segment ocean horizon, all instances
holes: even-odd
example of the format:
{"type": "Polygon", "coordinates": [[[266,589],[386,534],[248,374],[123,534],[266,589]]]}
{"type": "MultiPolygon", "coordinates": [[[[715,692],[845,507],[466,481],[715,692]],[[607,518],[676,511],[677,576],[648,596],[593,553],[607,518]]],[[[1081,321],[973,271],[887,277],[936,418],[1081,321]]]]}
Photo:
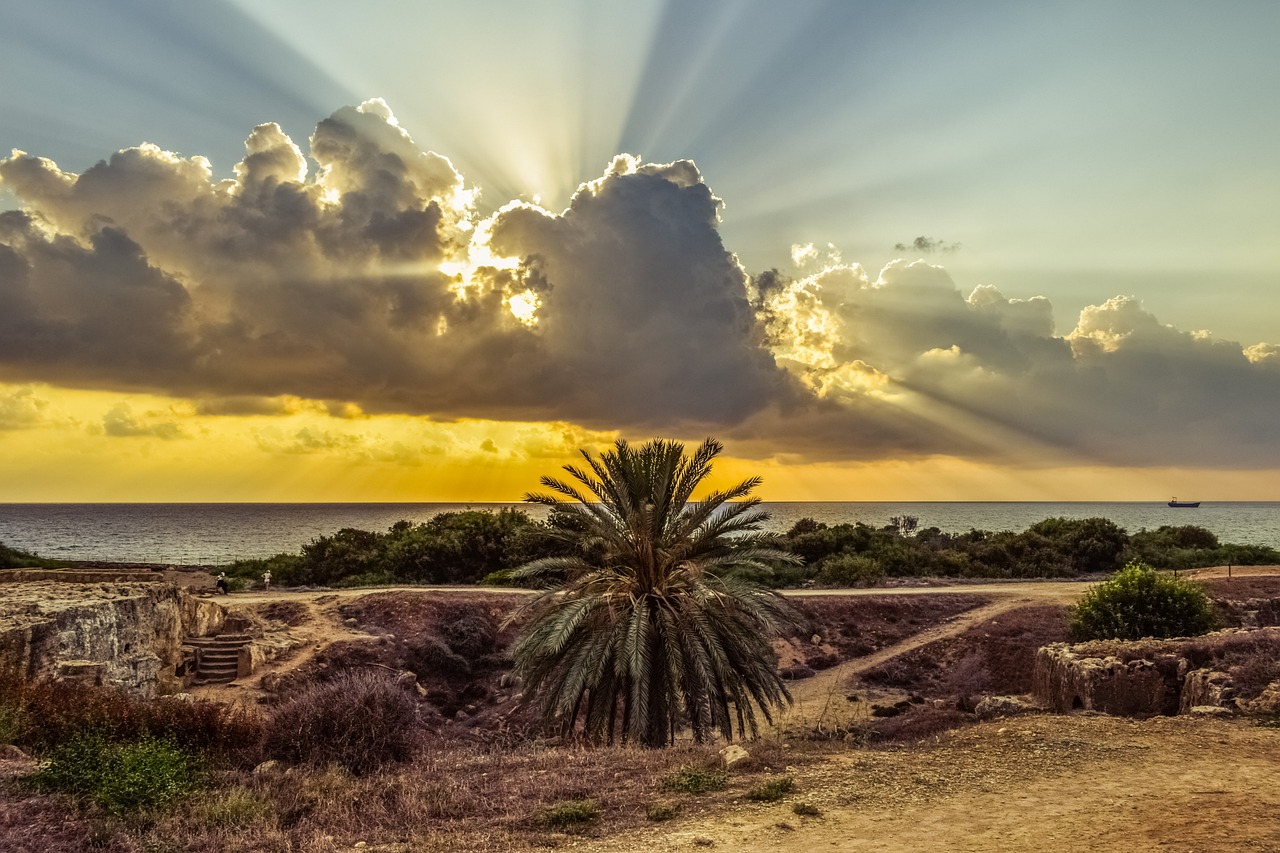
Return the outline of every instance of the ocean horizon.
{"type": "MultiPolygon", "coordinates": [[[[399,520],[422,523],[438,513],[470,509],[519,509],[540,520],[547,508],[530,503],[477,502],[367,503],[0,503],[0,543],[54,559],[208,565],[299,551],[306,543],[344,528],[384,531],[399,520]]],[[[772,516],[766,528],[783,533],[804,516],[829,524],[861,522],[879,527],[895,516],[915,516],[921,528],[934,527],[954,534],[972,529],[1020,531],[1047,517],[1106,517],[1131,533],[1167,525],[1197,525],[1212,531],[1224,543],[1261,545],[1280,548],[1280,502],[1205,502],[1198,508],[1170,508],[1163,502],[775,502],[761,504],[772,516]]]]}

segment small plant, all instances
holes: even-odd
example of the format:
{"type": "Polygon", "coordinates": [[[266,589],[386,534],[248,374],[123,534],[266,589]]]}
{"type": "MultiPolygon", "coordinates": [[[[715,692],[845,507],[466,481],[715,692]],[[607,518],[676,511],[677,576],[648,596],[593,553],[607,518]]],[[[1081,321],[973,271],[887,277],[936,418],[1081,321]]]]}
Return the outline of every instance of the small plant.
{"type": "Polygon", "coordinates": [[[549,828],[565,832],[579,831],[598,820],[600,816],[600,807],[593,799],[561,801],[553,804],[543,811],[538,822],[549,828]]]}
{"type": "Polygon", "coordinates": [[[277,709],[265,727],[264,752],[271,757],[291,762],[336,763],[359,776],[391,763],[404,761],[411,757],[421,740],[416,702],[406,691],[389,678],[366,672],[343,673],[327,683],[313,685],[277,709]]]}
{"type": "Polygon", "coordinates": [[[1170,577],[1143,563],[1133,562],[1088,592],[1073,609],[1070,631],[1073,640],[1163,638],[1204,634],[1216,627],[1219,620],[1208,595],[1197,585],[1175,577],[1170,577]]]}
{"type": "Polygon", "coordinates": [[[656,800],[648,804],[646,811],[647,816],[650,821],[659,822],[669,820],[675,817],[679,812],[679,804],[668,800],[656,800]]]}
{"type": "Polygon", "coordinates": [[[798,802],[792,805],[792,811],[797,815],[803,817],[820,817],[823,813],[821,809],[811,803],[805,802],[798,802]]]}
{"type": "Polygon", "coordinates": [[[131,742],[113,743],[99,732],[87,731],[78,734],[54,748],[41,768],[29,779],[38,790],[73,794],[90,799],[108,813],[117,815],[158,809],[171,803],[198,786],[203,775],[197,760],[171,742],[147,737],[131,742]]]}
{"type": "Polygon", "coordinates": [[[24,716],[20,708],[9,705],[1,705],[0,710],[0,744],[14,744],[23,730],[24,716]]]}
{"type": "Polygon", "coordinates": [[[667,776],[663,781],[662,786],[665,790],[693,794],[702,794],[722,790],[727,786],[728,775],[725,771],[692,766],[686,766],[667,776]]]}
{"type": "Polygon", "coordinates": [[[271,816],[273,809],[271,803],[248,789],[237,786],[221,792],[196,806],[195,813],[205,824],[228,829],[243,829],[267,820],[271,816]]]}
{"type": "Polygon", "coordinates": [[[776,802],[794,791],[795,787],[794,777],[789,776],[772,777],[763,781],[750,789],[746,795],[748,799],[761,802],[776,802]]]}

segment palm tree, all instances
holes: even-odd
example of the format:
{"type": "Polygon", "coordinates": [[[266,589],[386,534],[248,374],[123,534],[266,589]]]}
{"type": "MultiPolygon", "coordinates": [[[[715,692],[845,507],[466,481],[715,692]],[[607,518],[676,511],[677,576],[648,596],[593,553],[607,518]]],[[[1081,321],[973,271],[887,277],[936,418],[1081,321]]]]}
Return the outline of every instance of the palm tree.
{"type": "Polygon", "coordinates": [[[758,528],[769,517],[748,494],[762,482],[757,476],[691,503],[691,498],[724,446],[709,438],[689,457],[681,443],[655,440],[634,448],[622,440],[597,458],[582,450],[590,471],[565,465],[576,484],[544,476],[540,482],[556,495],[530,493],[524,500],[552,506],[551,534],[570,548],[571,555],[539,559],[518,569],[516,576],[551,578],[551,584],[520,611],[531,616],[514,647],[515,670],[525,679],[525,695],[546,725],[573,731],[580,720],[587,738],[613,743],[615,736],[651,747],[667,746],[686,723],[698,742],[717,732],[727,739],[757,735],[756,706],[770,722],[773,709],[792,700],[778,672],[770,640],[794,614],[781,595],[736,576],[735,570],[801,562],[758,528]]]}

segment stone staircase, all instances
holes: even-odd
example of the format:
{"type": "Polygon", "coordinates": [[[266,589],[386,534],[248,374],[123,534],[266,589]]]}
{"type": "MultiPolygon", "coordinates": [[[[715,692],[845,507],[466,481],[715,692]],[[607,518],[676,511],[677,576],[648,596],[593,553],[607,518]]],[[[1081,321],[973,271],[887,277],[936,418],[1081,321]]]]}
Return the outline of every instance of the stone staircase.
{"type": "Polygon", "coordinates": [[[194,678],[194,684],[228,683],[240,676],[240,666],[241,652],[251,639],[247,633],[225,633],[214,637],[188,638],[186,643],[196,649],[196,666],[194,678]]]}

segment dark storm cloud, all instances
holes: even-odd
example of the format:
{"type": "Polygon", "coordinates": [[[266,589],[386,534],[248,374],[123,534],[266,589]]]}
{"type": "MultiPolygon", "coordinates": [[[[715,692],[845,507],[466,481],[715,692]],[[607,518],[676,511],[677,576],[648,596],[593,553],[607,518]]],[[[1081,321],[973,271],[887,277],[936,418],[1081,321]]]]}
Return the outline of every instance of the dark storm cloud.
{"type": "MultiPolygon", "coordinates": [[[[861,267],[832,259],[822,271],[798,279],[772,269],[751,280],[719,237],[719,202],[690,161],[649,165],[621,155],[559,214],[514,202],[482,222],[466,184],[446,158],[418,149],[380,100],[325,118],[309,140],[311,159],[274,123],[254,128],[233,179],[217,180],[202,157],[183,158],[147,144],[120,152],[77,175],[20,152],[0,162],[0,180],[25,206],[0,215],[0,379],[159,391],[192,398],[196,414],[288,415],[305,408],[351,419],[384,412],[567,422],[630,432],[724,435],[740,455],[791,452],[809,459],[867,459],[942,454],[1030,463],[1062,458],[1130,465],[1280,465],[1273,425],[1280,419],[1280,350],[1267,342],[1247,347],[1162,325],[1133,298],[1119,298],[1085,309],[1071,332],[1059,333],[1047,299],[1011,299],[984,285],[964,296],[941,267],[895,260],[872,280],[861,267]]],[[[261,437],[283,453],[329,450],[337,434],[318,431],[261,437]]],[[[118,411],[103,422],[108,435],[163,435],[167,422],[118,411]]],[[[10,429],[34,418],[32,399],[14,397],[0,413],[10,429]]],[[[948,251],[957,246],[923,236],[905,250],[948,251]]]]}

